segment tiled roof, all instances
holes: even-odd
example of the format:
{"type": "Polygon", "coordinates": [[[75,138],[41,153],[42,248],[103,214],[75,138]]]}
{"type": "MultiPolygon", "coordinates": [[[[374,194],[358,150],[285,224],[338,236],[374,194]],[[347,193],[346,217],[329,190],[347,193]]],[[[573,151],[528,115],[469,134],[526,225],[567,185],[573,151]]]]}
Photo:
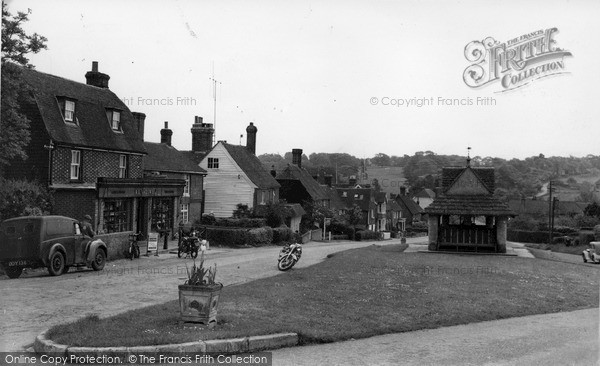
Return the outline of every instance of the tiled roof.
{"type": "Polygon", "coordinates": [[[314,201],[321,200],[328,200],[329,196],[326,190],[304,169],[300,168],[296,165],[292,164],[288,164],[282,171],[278,172],[276,176],[277,180],[296,180],[300,182],[314,201]]]}
{"type": "Polygon", "coordinates": [[[386,206],[387,211],[401,211],[402,209],[402,207],[394,200],[389,200],[386,206]]]}
{"type": "Polygon", "coordinates": [[[402,206],[406,207],[407,210],[413,215],[419,214],[423,212],[423,208],[422,208],[415,202],[409,197],[404,195],[398,195],[395,197],[395,201],[399,203],[402,206]]]}
{"type": "Polygon", "coordinates": [[[490,195],[461,195],[459,196],[440,196],[435,199],[431,205],[424,209],[424,213],[429,214],[448,215],[452,214],[457,215],[475,215],[498,216],[515,216],[515,213],[511,210],[507,204],[490,195]]]}
{"type": "Polygon", "coordinates": [[[21,68],[23,80],[31,86],[40,115],[51,139],[58,143],[127,152],[144,153],[143,136],[139,135],[134,125],[134,119],[128,107],[111,90],[85,84],[29,69],[21,68]],[[64,122],[57,98],[66,97],[76,101],[75,112],[77,124],[64,122]],[[121,112],[120,121],[123,133],[113,131],[107,117],[107,109],[116,109],[121,112]]]}
{"type": "Polygon", "coordinates": [[[379,203],[387,202],[386,201],[387,199],[386,192],[376,192],[375,195],[375,201],[379,203]]]}
{"type": "Polygon", "coordinates": [[[198,166],[198,164],[190,160],[187,153],[179,151],[173,147],[162,143],[144,142],[144,145],[148,154],[144,161],[144,170],[151,171],[174,172],[205,174],[205,170],[198,166]]]}
{"type": "Polygon", "coordinates": [[[446,167],[442,169],[442,190],[444,192],[450,188],[452,184],[459,176],[465,169],[470,169],[480,180],[486,187],[489,191],[493,193],[495,189],[495,181],[494,168],[488,167],[446,167]]]}
{"type": "Polygon", "coordinates": [[[238,145],[231,145],[220,141],[233,159],[255,185],[260,189],[280,188],[280,184],[275,179],[262,164],[259,159],[244,146],[238,145]]]}
{"type": "Polygon", "coordinates": [[[323,186],[323,188],[327,191],[330,201],[330,207],[331,209],[340,210],[344,210],[348,209],[348,208],[345,202],[341,200],[341,199],[338,194],[336,188],[331,187],[327,186],[323,186]]]}
{"type": "Polygon", "coordinates": [[[368,211],[377,207],[372,197],[373,191],[369,188],[336,188],[339,197],[346,205],[349,209],[355,205],[358,205],[362,211],[368,211]],[[344,192],[346,192],[346,197],[344,197],[344,192]]]}
{"type": "Polygon", "coordinates": [[[284,208],[286,216],[287,217],[296,217],[303,216],[306,212],[302,207],[300,204],[284,204],[284,208]]]}

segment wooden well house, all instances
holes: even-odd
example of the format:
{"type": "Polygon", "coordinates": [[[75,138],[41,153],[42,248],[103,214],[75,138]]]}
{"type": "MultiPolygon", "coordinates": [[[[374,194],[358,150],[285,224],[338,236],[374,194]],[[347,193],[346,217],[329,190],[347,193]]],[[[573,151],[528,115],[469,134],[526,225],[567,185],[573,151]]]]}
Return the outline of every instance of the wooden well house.
{"type": "Polygon", "coordinates": [[[429,237],[429,251],[461,251],[506,253],[507,222],[509,218],[515,216],[506,203],[493,196],[495,187],[494,168],[484,167],[471,167],[469,158],[466,167],[450,167],[442,169],[442,185],[440,195],[423,211],[428,215],[429,237]]]}

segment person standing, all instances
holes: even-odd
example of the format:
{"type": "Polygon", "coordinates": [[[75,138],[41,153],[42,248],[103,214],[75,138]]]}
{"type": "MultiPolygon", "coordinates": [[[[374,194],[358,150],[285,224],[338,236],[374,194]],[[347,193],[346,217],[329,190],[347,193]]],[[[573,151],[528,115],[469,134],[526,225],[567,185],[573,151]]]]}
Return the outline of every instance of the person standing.
{"type": "Polygon", "coordinates": [[[95,233],[92,226],[91,222],[92,220],[90,215],[85,215],[83,220],[81,224],[82,228],[82,233],[92,238],[95,236],[95,233]]]}

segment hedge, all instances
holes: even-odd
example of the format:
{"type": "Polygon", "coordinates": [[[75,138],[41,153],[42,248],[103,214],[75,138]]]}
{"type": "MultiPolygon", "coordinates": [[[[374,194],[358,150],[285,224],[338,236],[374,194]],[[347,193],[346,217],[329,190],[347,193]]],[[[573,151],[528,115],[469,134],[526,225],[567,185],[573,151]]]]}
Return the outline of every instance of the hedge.
{"type": "Polygon", "coordinates": [[[595,238],[594,231],[590,231],[586,230],[584,231],[582,230],[579,234],[579,241],[580,245],[588,245],[590,242],[595,240],[595,238]]]}
{"type": "Polygon", "coordinates": [[[262,246],[267,245],[272,243],[273,239],[273,228],[266,226],[264,227],[256,228],[248,230],[248,244],[252,246],[262,246]]]}
{"type": "Polygon", "coordinates": [[[247,244],[249,240],[248,237],[248,230],[241,228],[231,228],[211,227],[207,227],[207,238],[212,245],[228,246],[230,247],[243,246],[247,244]]]}
{"type": "Polygon", "coordinates": [[[214,225],[219,226],[227,227],[250,228],[258,228],[262,227],[266,225],[266,219],[262,218],[217,218],[214,225]]]}
{"type": "Polygon", "coordinates": [[[274,244],[288,242],[292,241],[293,237],[292,236],[293,232],[292,231],[289,227],[285,226],[279,226],[281,227],[273,228],[273,240],[272,240],[274,244]]]}
{"type": "Polygon", "coordinates": [[[379,239],[379,233],[369,230],[363,230],[365,231],[360,231],[356,232],[356,237],[355,237],[357,241],[379,239]]]}
{"type": "Polygon", "coordinates": [[[527,243],[548,243],[548,232],[542,231],[536,231],[514,230],[507,230],[507,240],[511,241],[527,243]]]}

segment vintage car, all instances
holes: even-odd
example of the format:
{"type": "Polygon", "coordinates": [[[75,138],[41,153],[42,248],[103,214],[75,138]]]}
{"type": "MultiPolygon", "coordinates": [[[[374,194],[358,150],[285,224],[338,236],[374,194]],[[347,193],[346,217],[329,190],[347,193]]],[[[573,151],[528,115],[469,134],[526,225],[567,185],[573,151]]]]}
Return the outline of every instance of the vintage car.
{"type": "Polygon", "coordinates": [[[583,260],[585,263],[589,262],[598,264],[599,262],[600,264],[600,241],[589,242],[589,248],[583,251],[582,256],[583,256],[583,260]]]}
{"type": "Polygon", "coordinates": [[[103,269],[107,256],[107,245],[99,239],[94,240],[82,233],[81,226],[78,220],[62,216],[28,216],[9,219],[0,223],[0,265],[10,278],[17,278],[22,274],[23,268],[30,268],[47,267],[50,274],[54,276],[58,276],[68,271],[71,266],[86,266],[98,271],[103,269]]]}

